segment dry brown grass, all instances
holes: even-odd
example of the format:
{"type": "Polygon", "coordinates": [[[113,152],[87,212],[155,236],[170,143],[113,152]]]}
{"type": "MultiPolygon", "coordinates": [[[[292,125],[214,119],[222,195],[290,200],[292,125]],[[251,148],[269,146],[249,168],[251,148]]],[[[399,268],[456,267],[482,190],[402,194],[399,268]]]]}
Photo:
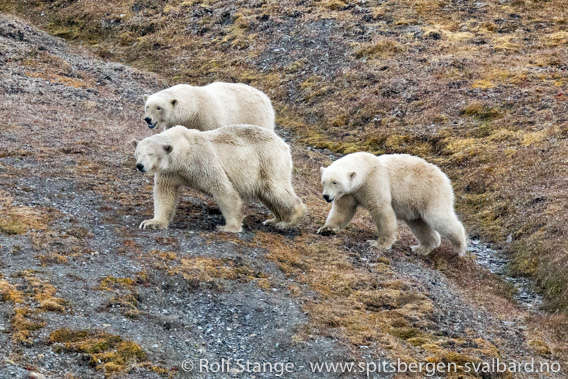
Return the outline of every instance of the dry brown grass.
{"type": "Polygon", "coordinates": [[[169,275],[182,277],[193,287],[197,288],[202,285],[211,286],[219,290],[224,288],[224,281],[255,282],[263,289],[268,289],[270,286],[270,281],[267,275],[255,269],[249,265],[239,260],[235,260],[226,258],[222,259],[198,256],[194,257],[186,257],[174,252],[165,252],[156,250],[151,252],[147,264],[154,268],[165,271],[169,275]]]}
{"type": "Polygon", "coordinates": [[[0,278],[0,292],[1,300],[10,302],[15,304],[19,304],[23,303],[24,299],[24,295],[21,291],[17,290],[15,286],[11,284],[6,280],[0,278]]]}
{"type": "MultiPolygon", "coordinates": [[[[456,339],[443,336],[436,331],[436,325],[432,321],[434,306],[432,300],[410,282],[399,279],[390,267],[390,259],[381,256],[372,268],[354,266],[345,254],[341,240],[336,239],[315,243],[307,236],[300,236],[290,240],[272,233],[258,232],[252,244],[260,246],[270,246],[269,258],[275,261],[284,272],[292,276],[319,294],[318,300],[305,301],[304,308],[311,316],[313,321],[296,337],[296,341],[302,341],[325,330],[333,330],[335,334],[355,346],[371,346],[379,351],[388,351],[390,355],[401,359],[406,362],[440,362],[461,364],[499,356],[499,349],[490,342],[479,338],[456,339]]],[[[459,375],[469,376],[460,371],[459,375]]]]}
{"type": "Polygon", "coordinates": [[[45,322],[38,316],[38,311],[25,307],[18,307],[14,309],[14,314],[10,321],[12,329],[12,342],[28,345],[32,345],[33,336],[32,332],[42,328],[45,326],[45,322]]]}

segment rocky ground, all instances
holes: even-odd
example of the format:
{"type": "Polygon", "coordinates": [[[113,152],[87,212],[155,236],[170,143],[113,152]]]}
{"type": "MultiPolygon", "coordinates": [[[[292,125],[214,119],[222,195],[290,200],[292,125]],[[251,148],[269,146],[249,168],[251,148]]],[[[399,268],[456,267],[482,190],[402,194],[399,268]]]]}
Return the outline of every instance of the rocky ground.
{"type": "MultiPolygon", "coordinates": [[[[171,228],[164,231],[138,230],[138,223],[152,215],[152,180],[136,172],[130,140],[152,134],[141,121],[142,95],[164,87],[167,81],[157,75],[101,60],[10,16],[0,15],[0,117],[3,121],[0,142],[0,377],[136,377],[275,377],[275,373],[209,373],[185,370],[184,359],[197,365],[199,360],[248,359],[254,362],[293,363],[296,369],[282,377],[298,378],[366,377],[362,374],[311,373],[310,362],[355,361],[453,362],[463,367],[450,377],[499,377],[538,378],[540,373],[474,374],[463,372],[464,364],[499,358],[506,361],[535,359],[539,363],[566,362],[565,330],[553,322],[555,316],[527,310],[515,300],[510,284],[476,264],[474,255],[460,261],[445,244],[427,260],[414,256],[409,250],[412,238],[404,227],[393,251],[379,257],[363,241],[373,237],[374,227],[363,213],[343,235],[324,237],[315,234],[329,208],[320,200],[317,167],[330,162],[329,156],[295,142],[284,129],[278,131],[294,145],[295,185],[312,213],[298,230],[284,233],[262,225],[269,212],[256,202],[247,207],[244,232],[239,237],[214,231],[223,219],[211,198],[186,190],[171,228]]],[[[423,374],[370,374],[374,377],[423,377],[423,374]]],[[[564,379],[566,371],[546,376],[564,379]]]]}

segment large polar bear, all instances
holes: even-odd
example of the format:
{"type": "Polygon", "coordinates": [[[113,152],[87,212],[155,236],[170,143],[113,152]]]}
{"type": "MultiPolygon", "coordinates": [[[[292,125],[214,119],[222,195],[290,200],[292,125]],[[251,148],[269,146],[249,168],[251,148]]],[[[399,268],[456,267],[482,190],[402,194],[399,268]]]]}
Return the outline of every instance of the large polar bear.
{"type": "Polygon", "coordinates": [[[295,225],[306,212],[303,203],[296,195],[291,183],[292,171],[292,162],[289,146],[273,132],[256,126],[248,125],[233,125],[206,132],[202,132],[180,126],[176,126],[156,135],[148,137],[139,142],[133,140],[138,171],[154,175],[154,218],[142,222],[139,228],[167,228],[175,212],[180,186],[187,186],[211,195],[219,206],[226,223],[217,229],[228,232],[242,232],[242,198],[258,198],[273,214],[275,218],[265,221],[265,224],[273,224],[280,229],[295,225]]]}
{"type": "Polygon", "coordinates": [[[359,205],[368,209],[378,229],[378,240],[371,243],[380,249],[390,249],[396,238],[397,218],[405,221],[420,243],[412,248],[417,254],[426,255],[441,244],[440,234],[450,240],[456,252],[462,257],[466,253],[466,233],[454,211],[454,196],[450,180],[438,167],[414,156],[403,154],[382,155],[378,157],[368,153],[359,152],[345,156],[326,168],[321,168],[323,191],[323,197],[328,202],[333,202],[331,211],[324,225],[317,233],[328,231],[338,232],[347,226],[359,205]]]}
{"type": "Polygon", "coordinates": [[[259,126],[270,130],[274,130],[275,118],[274,111],[270,99],[264,93],[248,85],[235,83],[214,82],[208,85],[200,87],[183,84],[177,85],[150,95],[144,95],[145,107],[144,119],[151,129],[161,127],[165,130],[176,125],[182,125],[188,128],[204,131],[216,129],[223,126],[238,124],[249,124],[259,126]]]}

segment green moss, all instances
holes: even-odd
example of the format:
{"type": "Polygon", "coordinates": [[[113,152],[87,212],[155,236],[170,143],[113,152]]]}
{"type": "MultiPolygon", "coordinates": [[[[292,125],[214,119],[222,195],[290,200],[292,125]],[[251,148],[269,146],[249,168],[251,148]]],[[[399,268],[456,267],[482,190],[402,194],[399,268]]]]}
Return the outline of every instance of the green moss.
{"type": "Polygon", "coordinates": [[[490,120],[495,119],[501,116],[501,111],[499,108],[486,105],[480,102],[472,102],[465,107],[461,110],[461,114],[467,116],[476,118],[480,120],[490,120]]]}
{"type": "Polygon", "coordinates": [[[4,217],[0,222],[0,232],[9,235],[13,235],[22,234],[26,232],[27,228],[25,224],[20,220],[16,218],[12,217],[4,217]]]}
{"type": "Polygon", "coordinates": [[[99,290],[110,290],[120,288],[125,288],[129,289],[136,284],[135,280],[130,278],[118,278],[111,276],[106,277],[102,278],[99,285],[96,289],[99,290]]]}
{"type": "Polygon", "coordinates": [[[407,340],[416,338],[422,335],[423,333],[418,329],[410,327],[403,327],[401,328],[393,328],[389,330],[389,333],[394,336],[395,336],[404,340],[407,340]]]}
{"type": "Polygon", "coordinates": [[[494,129],[490,123],[490,122],[485,121],[480,124],[480,125],[476,126],[471,130],[470,135],[477,138],[481,138],[489,136],[493,133],[494,129]]]}

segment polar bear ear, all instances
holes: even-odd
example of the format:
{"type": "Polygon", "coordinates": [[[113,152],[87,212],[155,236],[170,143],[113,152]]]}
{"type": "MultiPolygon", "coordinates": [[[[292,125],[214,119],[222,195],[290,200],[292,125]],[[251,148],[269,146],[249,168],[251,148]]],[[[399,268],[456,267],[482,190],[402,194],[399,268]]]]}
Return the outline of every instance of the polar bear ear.
{"type": "Polygon", "coordinates": [[[356,176],[356,172],[351,172],[349,175],[350,180],[353,180],[356,176]]]}
{"type": "Polygon", "coordinates": [[[164,145],[163,147],[164,151],[168,154],[172,152],[173,148],[173,146],[171,145],[164,145]]]}
{"type": "Polygon", "coordinates": [[[139,141],[135,139],[134,138],[131,142],[132,145],[135,149],[137,146],[139,141]]]}
{"type": "Polygon", "coordinates": [[[325,168],[324,167],[320,167],[320,174],[322,174],[322,176],[325,170],[325,168]]]}
{"type": "Polygon", "coordinates": [[[144,93],[143,98],[144,103],[146,103],[148,98],[149,98],[150,95],[146,94],[145,95],[144,93]]]}
{"type": "Polygon", "coordinates": [[[172,99],[171,102],[172,106],[176,106],[178,102],[177,99],[172,99]]]}

